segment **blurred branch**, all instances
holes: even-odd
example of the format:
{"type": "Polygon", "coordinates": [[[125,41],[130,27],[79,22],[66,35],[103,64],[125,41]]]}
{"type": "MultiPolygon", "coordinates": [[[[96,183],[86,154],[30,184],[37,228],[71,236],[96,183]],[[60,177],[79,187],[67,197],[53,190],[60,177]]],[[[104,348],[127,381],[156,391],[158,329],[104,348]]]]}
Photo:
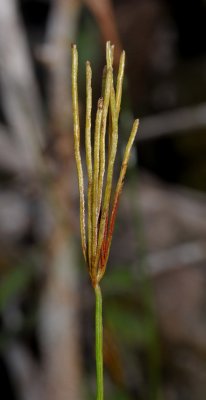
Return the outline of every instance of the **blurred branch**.
{"type": "Polygon", "coordinates": [[[80,358],[79,349],[79,331],[77,322],[78,296],[77,270],[75,270],[76,262],[71,244],[71,239],[68,247],[68,239],[63,231],[61,233],[56,227],[55,232],[59,237],[53,235],[53,243],[49,242],[50,258],[48,265],[47,281],[42,294],[40,313],[40,324],[39,329],[41,346],[43,353],[43,359],[45,374],[45,399],[54,400],[71,400],[76,399],[81,400],[80,358]]]}
{"type": "Polygon", "coordinates": [[[27,169],[34,172],[38,170],[40,163],[40,146],[42,145],[44,133],[44,125],[41,110],[41,105],[40,98],[34,76],[28,48],[16,5],[16,1],[12,0],[0,0],[0,69],[0,76],[3,95],[3,108],[8,122],[11,127],[13,136],[16,143],[17,150],[21,153],[21,158],[23,159],[27,169]]]}
{"type": "Polygon", "coordinates": [[[12,139],[10,133],[5,127],[1,125],[0,128],[0,168],[9,172],[16,173],[22,173],[26,167],[28,165],[24,164],[24,158],[22,161],[21,152],[18,148],[15,148],[15,153],[14,150],[14,144],[12,139]]]}
{"type": "Polygon", "coordinates": [[[14,343],[8,346],[5,353],[4,357],[7,364],[11,373],[14,386],[18,394],[18,398],[22,400],[41,400],[45,399],[43,392],[42,379],[40,378],[38,365],[35,363],[31,354],[21,345],[14,342],[14,343]]]}
{"type": "Polygon", "coordinates": [[[206,259],[206,248],[205,244],[206,230],[205,220],[206,216],[206,197],[204,193],[200,193],[194,190],[178,186],[172,188],[166,185],[160,184],[155,180],[144,175],[139,195],[140,203],[140,209],[144,216],[144,227],[149,245],[154,250],[150,250],[146,257],[149,275],[150,274],[155,276],[165,272],[201,264],[205,263],[206,259]],[[154,240],[154,235],[149,236],[152,230],[150,226],[155,226],[155,234],[160,240],[159,242],[154,240]],[[167,236],[167,230],[170,234],[167,236]]]}
{"type": "Polygon", "coordinates": [[[146,260],[148,265],[148,272],[153,276],[159,275],[160,273],[164,273],[173,270],[190,266],[205,262],[206,260],[206,243],[200,240],[199,241],[189,242],[179,245],[170,248],[165,250],[154,252],[156,253],[150,253],[146,256],[146,260]]]}
{"type": "MultiPolygon", "coordinates": [[[[54,167],[54,173],[45,189],[44,196],[49,197],[53,223],[45,244],[45,253],[47,265],[47,272],[41,300],[38,329],[43,361],[43,370],[33,368],[34,364],[29,354],[17,344],[11,347],[7,355],[10,370],[16,382],[17,393],[18,397],[24,400],[42,398],[38,393],[38,389],[35,385],[41,381],[40,377],[43,376],[44,384],[44,399],[57,400],[81,399],[80,363],[77,316],[78,304],[77,271],[70,225],[72,182],[72,170],[71,166],[72,146],[68,128],[71,118],[70,95],[69,87],[70,77],[70,49],[69,45],[74,38],[79,8],[78,1],[55,0],[52,4],[51,12],[48,22],[46,41],[43,51],[47,50],[48,62],[48,87],[50,130],[54,146],[50,161],[54,167]]],[[[0,76],[3,93],[3,106],[5,115],[11,131],[11,139],[4,131],[1,138],[4,148],[12,155],[15,149],[28,177],[29,185],[33,184],[32,173],[38,177],[38,184],[41,189],[43,166],[48,174],[48,164],[43,164],[42,147],[45,133],[44,128],[44,119],[41,113],[41,103],[34,77],[33,68],[22,25],[15,0],[0,0],[0,76]]],[[[15,167],[14,162],[10,167],[15,167]]]]}
{"type": "Polygon", "coordinates": [[[55,123],[54,131],[56,130],[64,132],[68,132],[68,125],[72,120],[72,111],[70,89],[70,47],[72,42],[75,38],[78,17],[80,10],[80,6],[81,2],[78,0],[55,0],[53,3],[48,20],[46,34],[46,39],[44,44],[38,53],[41,60],[47,65],[50,78],[48,87],[49,95],[49,101],[50,115],[52,119],[51,126],[55,123]]]}
{"type": "Polygon", "coordinates": [[[119,61],[119,59],[122,49],[121,43],[116,20],[114,13],[114,9],[111,0],[105,0],[101,1],[97,0],[84,0],[85,3],[94,15],[99,26],[104,43],[109,40],[113,44],[115,45],[114,61],[116,65],[119,61]]]}
{"type": "Polygon", "coordinates": [[[138,140],[144,140],[156,138],[167,135],[184,133],[190,130],[194,130],[206,127],[206,104],[204,103],[199,105],[175,110],[171,111],[164,112],[160,114],[149,116],[141,118],[140,131],[138,136],[138,140]]]}
{"type": "Polygon", "coordinates": [[[49,400],[71,400],[76,399],[81,400],[81,374],[78,332],[78,280],[76,262],[74,255],[73,241],[70,229],[70,217],[72,212],[71,197],[73,190],[72,183],[73,167],[72,163],[73,157],[73,146],[71,130],[72,114],[70,87],[70,44],[75,38],[79,8],[79,2],[75,0],[69,1],[57,0],[52,3],[51,12],[48,21],[46,36],[46,41],[41,51],[42,58],[46,63],[48,70],[48,88],[50,131],[52,146],[52,153],[55,157],[56,167],[56,176],[50,187],[50,196],[52,200],[55,223],[47,244],[48,263],[47,278],[42,294],[40,321],[40,338],[43,351],[46,382],[46,395],[49,400]]]}

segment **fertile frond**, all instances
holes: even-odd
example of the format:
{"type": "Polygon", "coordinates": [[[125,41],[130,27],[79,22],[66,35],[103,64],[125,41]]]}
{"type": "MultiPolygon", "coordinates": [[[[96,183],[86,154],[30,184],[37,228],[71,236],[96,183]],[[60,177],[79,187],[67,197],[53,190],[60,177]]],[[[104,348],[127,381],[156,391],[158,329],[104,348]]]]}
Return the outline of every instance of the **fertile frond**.
{"type": "Polygon", "coordinates": [[[102,96],[99,100],[97,106],[93,145],[91,139],[91,120],[92,98],[92,70],[89,62],[86,63],[86,111],[85,134],[85,147],[88,182],[87,211],[87,236],[85,226],[84,185],[83,174],[80,150],[80,133],[77,80],[78,72],[78,56],[76,45],[72,45],[72,89],[73,109],[74,131],[74,145],[78,176],[80,199],[80,225],[83,253],[88,266],[93,286],[96,287],[104,275],[109,255],[119,200],[122,189],[131,150],[138,129],[139,121],[135,120],[126,146],[119,177],[113,197],[113,201],[111,205],[113,183],[114,167],[118,144],[118,124],[121,105],[122,91],[125,63],[125,53],[123,50],[120,60],[115,93],[113,74],[113,59],[114,47],[107,41],[106,48],[106,65],[103,72],[102,83],[102,96]],[[107,125],[108,127],[108,153],[106,157],[106,143],[107,125]]]}

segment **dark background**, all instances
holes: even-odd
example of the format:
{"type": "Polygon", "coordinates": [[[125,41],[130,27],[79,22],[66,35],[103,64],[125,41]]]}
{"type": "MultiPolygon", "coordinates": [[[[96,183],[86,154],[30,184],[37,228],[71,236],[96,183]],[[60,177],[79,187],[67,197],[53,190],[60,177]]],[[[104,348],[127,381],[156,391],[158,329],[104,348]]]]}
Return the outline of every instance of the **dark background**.
{"type": "Polygon", "coordinates": [[[0,0],[0,169],[0,384],[2,396],[7,400],[25,399],[76,400],[95,398],[94,319],[94,298],[81,253],[79,231],[79,201],[74,156],[70,85],[71,43],[77,42],[79,54],[79,96],[82,132],[84,127],[85,81],[85,60],[91,60],[93,72],[93,99],[97,101],[101,88],[102,69],[105,63],[105,42],[110,39],[115,45],[114,68],[116,72],[121,48],[126,50],[126,73],[119,130],[118,170],[124,148],[134,116],[140,118],[140,127],[125,181],[109,263],[102,286],[104,303],[104,334],[105,398],[123,400],[138,399],[147,400],[204,400],[206,395],[206,299],[205,295],[206,229],[206,134],[206,2],[202,0],[191,1],[127,0],[87,0],[83,2],[64,0],[8,0],[7,4],[0,0]]]}

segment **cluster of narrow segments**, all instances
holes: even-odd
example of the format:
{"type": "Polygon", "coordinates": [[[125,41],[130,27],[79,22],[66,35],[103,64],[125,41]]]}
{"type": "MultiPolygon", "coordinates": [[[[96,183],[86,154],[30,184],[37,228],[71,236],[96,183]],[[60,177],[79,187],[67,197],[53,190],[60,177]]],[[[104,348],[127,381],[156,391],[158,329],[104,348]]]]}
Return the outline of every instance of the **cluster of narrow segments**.
{"type": "Polygon", "coordinates": [[[87,212],[85,213],[85,206],[84,183],[83,172],[80,149],[80,130],[78,96],[78,54],[76,45],[72,45],[72,89],[74,132],[74,140],[75,154],[78,176],[80,199],[80,226],[83,254],[87,264],[92,283],[94,287],[99,283],[105,272],[110,250],[118,204],[120,195],[123,185],[131,149],[137,132],[139,121],[135,120],[133,124],[129,138],[125,150],[118,180],[114,190],[113,178],[114,166],[117,151],[118,137],[118,123],[121,104],[123,78],[125,66],[125,53],[123,50],[120,59],[116,85],[114,85],[113,74],[113,57],[114,47],[107,41],[106,48],[106,65],[103,72],[102,85],[102,97],[99,98],[97,105],[95,124],[92,136],[91,133],[92,91],[92,71],[89,61],[86,62],[86,107],[85,130],[85,142],[86,162],[88,179],[87,196],[87,212]],[[85,222],[85,214],[87,215],[87,225],[85,222]]]}

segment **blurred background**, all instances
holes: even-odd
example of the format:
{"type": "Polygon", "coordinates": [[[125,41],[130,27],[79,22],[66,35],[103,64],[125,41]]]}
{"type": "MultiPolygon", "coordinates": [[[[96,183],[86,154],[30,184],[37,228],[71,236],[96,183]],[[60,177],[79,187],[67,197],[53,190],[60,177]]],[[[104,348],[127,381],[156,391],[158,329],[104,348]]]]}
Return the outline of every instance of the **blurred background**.
{"type": "Polygon", "coordinates": [[[70,44],[76,41],[79,52],[79,76],[80,108],[83,133],[85,106],[85,60],[91,60],[93,71],[93,95],[95,104],[100,92],[102,71],[105,61],[105,43],[108,39],[115,44],[115,68],[117,68],[121,49],[126,49],[126,74],[120,125],[119,151],[117,172],[134,117],[140,117],[140,128],[130,162],[124,189],[121,199],[110,259],[102,287],[104,299],[104,333],[105,399],[110,400],[205,400],[206,394],[206,173],[206,0],[200,0],[16,0],[0,0],[0,294],[0,388],[4,400],[78,400],[95,399],[94,317],[94,296],[81,252],[79,226],[79,202],[74,155],[70,84],[71,64],[70,44]]]}

